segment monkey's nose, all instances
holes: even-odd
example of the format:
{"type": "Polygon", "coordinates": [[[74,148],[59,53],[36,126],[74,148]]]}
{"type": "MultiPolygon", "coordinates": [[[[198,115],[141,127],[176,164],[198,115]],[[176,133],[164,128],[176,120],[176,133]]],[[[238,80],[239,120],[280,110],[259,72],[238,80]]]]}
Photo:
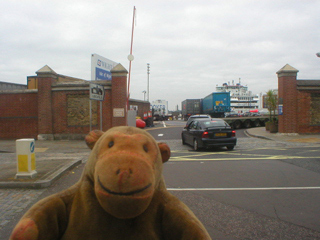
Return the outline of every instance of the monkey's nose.
{"type": "Polygon", "coordinates": [[[121,190],[122,185],[123,186],[130,181],[131,176],[133,172],[131,168],[127,169],[118,169],[116,172],[116,173],[118,177],[118,185],[121,190]]]}

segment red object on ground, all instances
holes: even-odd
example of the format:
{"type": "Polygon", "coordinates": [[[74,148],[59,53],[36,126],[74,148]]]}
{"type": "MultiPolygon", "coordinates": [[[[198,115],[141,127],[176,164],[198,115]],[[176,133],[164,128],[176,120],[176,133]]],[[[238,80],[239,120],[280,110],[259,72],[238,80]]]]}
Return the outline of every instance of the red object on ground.
{"type": "Polygon", "coordinates": [[[140,128],[144,128],[146,125],[146,124],[143,120],[139,119],[136,119],[136,127],[140,128]]]}

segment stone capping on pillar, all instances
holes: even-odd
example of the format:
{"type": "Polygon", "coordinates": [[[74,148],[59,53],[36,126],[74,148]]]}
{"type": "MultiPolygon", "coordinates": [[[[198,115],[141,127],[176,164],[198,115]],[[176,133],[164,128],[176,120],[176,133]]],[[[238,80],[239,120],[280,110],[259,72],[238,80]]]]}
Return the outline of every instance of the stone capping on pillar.
{"type": "Polygon", "coordinates": [[[50,77],[57,78],[57,76],[58,74],[52,69],[47,65],[46,65],[37,71],[36,70],[36,74],[39,76],[37,77],[50,77]]]}
{"type": "Polygon", "coordinates": [[[118,64],[112,69],[111,70],[112,76],[125,76],[129,73],[128,72],[120,63],[118,64]]]}
{"type": "Polygon", "coordinates": [[[278,71],[277,70],[278,77],[289,76],[297,76],[297,73],[300,71],[296,69],[288,64],[287,64],[283,67],[278,71]]]}

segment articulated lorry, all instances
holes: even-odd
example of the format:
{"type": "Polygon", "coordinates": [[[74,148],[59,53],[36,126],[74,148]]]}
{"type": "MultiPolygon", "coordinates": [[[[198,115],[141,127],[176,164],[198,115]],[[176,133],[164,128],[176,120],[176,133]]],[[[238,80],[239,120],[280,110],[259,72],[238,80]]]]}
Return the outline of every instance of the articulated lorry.
{"type": "Polygon", "coordinates": [[[182,102],[182,118],[186,121],[191,115],[200,114],[201,114],[201,99],[187,99],[183,101],[182,102]]]}
{"type": "Polygon", "coordinates": [[[200,114],[207,114],[211,116],[212,117],[223,118],[225,112],[230,112],[230,93],[228,92],[214,92],[202,99],[187,99],[183,101],[182,102],[182,115],[184,120],[187,120],[191,115],[200,114]]]}
{"type": "Polygon", "coordinates": [[[225,112],[230,112],[230,92],[214,92],[206,96],[202,101],[202,113],[207,114],[208,114],[212,117],[219,118],[223,118],[225,114],[225,112]]]}

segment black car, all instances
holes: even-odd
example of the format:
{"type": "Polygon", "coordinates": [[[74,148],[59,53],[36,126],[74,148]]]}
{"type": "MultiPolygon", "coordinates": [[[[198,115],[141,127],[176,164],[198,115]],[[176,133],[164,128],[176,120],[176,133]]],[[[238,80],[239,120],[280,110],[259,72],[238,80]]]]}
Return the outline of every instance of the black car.
{"type": "Polygon", "coordinates": [[[219,147],[227,147],[228,150],[233,150],[235,145],[237,141],[236,134],[235,130],[232,129],[228,123],[221,119],[196,119],[191,122],[188,126],[183,129],[181,137],[182,137],[182,143],[191,145],[196,151],[202,148],[219,147]]]}
{"type": "Polygon", "coordinates": [[[187,128],[189,124],[196,119],[211,119],[211,116],[206,114],[197,114],[195,115],[191,115],[188,119],[186,125],[187,128]]]}

